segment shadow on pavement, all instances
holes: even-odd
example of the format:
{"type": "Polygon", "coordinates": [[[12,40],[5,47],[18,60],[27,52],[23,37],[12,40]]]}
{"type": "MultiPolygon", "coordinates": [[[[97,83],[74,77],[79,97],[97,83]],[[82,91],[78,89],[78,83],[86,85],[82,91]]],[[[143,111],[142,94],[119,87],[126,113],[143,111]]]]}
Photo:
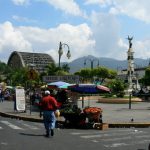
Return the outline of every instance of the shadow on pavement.
{"type": "Polygon", "coordinates": [[[43,134],[37,134],[25,133],[19,133],[19,134],[27,136],[46,136],[43,134]]]}

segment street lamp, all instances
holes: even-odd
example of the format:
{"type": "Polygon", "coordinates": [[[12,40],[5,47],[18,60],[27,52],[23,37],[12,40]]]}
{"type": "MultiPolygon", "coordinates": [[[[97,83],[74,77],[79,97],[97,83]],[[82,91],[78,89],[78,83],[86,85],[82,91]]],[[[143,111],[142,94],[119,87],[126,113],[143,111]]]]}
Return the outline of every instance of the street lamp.
{"type": "Polygon", "coordinates": [[[67,46],[68,50],[67,54],[68,60],[71,56],[70,50],[68,44],[64,43],[61,43],[60,41],[58,53],[59,55],[59,69],[60,67],[60,61],[62,54],[63,56],[63,51],[62,46],[64,46],[62,45],[67,46]]]}
{"type": "Polygon", "coordinates": [[[97,62],[97,67],[99,67],[99,61],[98,59],[94,59],[86,58],[84,61],[84,65],[86,65],[86,61],[90,61],[91,63],[91,69],[93,69],[94,60],[95,61],[97,61],[98,63],[97,62]]]}

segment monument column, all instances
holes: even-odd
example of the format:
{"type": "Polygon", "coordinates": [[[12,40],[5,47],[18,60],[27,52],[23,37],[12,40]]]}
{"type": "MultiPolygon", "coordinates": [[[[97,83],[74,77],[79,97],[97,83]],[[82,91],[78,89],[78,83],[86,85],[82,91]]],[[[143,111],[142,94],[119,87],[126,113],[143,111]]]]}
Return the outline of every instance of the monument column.
{"type": "Polygon", "coordinates": [[[132,43],[133,37],[129,37],[128,35],[128,38],[127,38],[129,42],[129,48],[127,52],[127,56],[128,54],[127,59],[128,63],[127,74],[128,78],[129,90],[132,90],[133,86],[132,88],[133,84],[133,78],[135,78],[134,73],[134,59],[133,55],[134,53],[132,47],[132,43]]]}

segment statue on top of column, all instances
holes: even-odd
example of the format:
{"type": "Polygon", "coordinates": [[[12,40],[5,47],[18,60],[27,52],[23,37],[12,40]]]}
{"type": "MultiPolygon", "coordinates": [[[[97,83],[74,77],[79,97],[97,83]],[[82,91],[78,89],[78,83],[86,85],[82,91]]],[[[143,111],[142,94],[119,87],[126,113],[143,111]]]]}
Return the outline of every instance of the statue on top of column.
{"type": "Polygon", "coordinates": [[[133,39],[133,37],[129,37],[128,35],[128,38],[127,38],[129,42],[129,48],[132,48],[132,42],[131,42],[133,39]]]}

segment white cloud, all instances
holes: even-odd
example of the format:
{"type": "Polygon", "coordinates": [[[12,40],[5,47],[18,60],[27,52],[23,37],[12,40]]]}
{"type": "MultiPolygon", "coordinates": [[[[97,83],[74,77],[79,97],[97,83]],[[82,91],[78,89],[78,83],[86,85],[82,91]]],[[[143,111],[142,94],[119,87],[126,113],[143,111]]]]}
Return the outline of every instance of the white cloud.
{"type": "MultiPolygon", "coordinates": [[[[93,38],[95,41],[95,53],[94,51],[95,56],[100,57],[108,57],[117,59],[124,60],[127,58],[127,51],[129,46],[128,45],[128,41],[125,36],[124,40],[120,38],[120,28],[121,30],[120,24],[115,16],[111,14],[93,12],[90,18],[92,23],[91,30],[93,34],[93,38]]],[[[150,50],[149,52],[150,46],[150,39],[145,39],[147,40],[142,39],[141,41],[135,41],[137,40],[133,38],[133,51],[135,52],[134,55],[135,58],[146,58],[150,57],[150,50]]]]}
{"type": "Polygon", "coordinates": [[[91,4],[104,3],[104,0],[85,0],[85,4],[91,4]]]}
{"type": "Polygon", "coordinates": [[[101,7],[107,6],[109,9],[110,7],[109,12],[115,14],[124,14],[137,19],[143,21],[147,23],[150,23],[150,14],[149,16],[150,10],[150,1],[146,0],[141,0],[143,1],[139,0],[85,0],[86,2],[86,4],[94,4],[98,5],[97,4],[101,7]]]}
{"type": "Polygon", "coordinates": [[[32,50],[32,46],[31,46],[30,42],[29,42],[24,38],[22,34],[18,29],[13,27],[13,25],[9,22],[5,22],[4,24],[0,24],[0,53],[2,59],[6,62],[8,58],[8,57],[12,51],[18,50],[19,51],[30,51],[32,50]]]}
{"type": "MultiPolygon", "coordinates": [[[[94,38],[96,43],[95,46],[95,52],[96,56],[101,57],[109,57],[114,58],[112,57],[116,56],[116,52],[117,54],[119,53],[120,55],[121,49],[123,53],[125,49],[125,48],[123,45],[119,44],[120,39],[119,35],[120,31],[120,25],[115,16],[111,15],[112,14],[99,13],[93,12],[91,16],[91,20],[92,24],[91,29],[93,33],[93,40],[94,38]]],[[[119,57],[118,58],[119,60],[119,57]]]]}
{"type": "Polygon", "coordinates": [[[98,4],[102,7],[104,7],[113,3],[111,2],[114,0],[85,0],[85,3],[86,5],[95,4],[97,5],[98,4]]]}
{"type": "MultiPolygon", "coordinates": [[[[91,50],[94,46],[94,40],[91,39],[92,32],[91,31],[87,24],[82,24],[77,26],[73,26],[68,24],[62,24],[55,28],[46,29],[42,29],[37,27],[27,27],[23,26],[19,27],[15,27],[9,22],[4,22],[6,23],[0,25],[0,50],[1,58],[4,58],[6,63],[8,57],[12,51],[30,51],[47,53],[51,55],[55,60],[57,63],[58,59],[58,52],[59,42],[65,43],[69,45],[72,57],[71,57],[70,61],[79,57],[87,55],[91,53],[91,50]]],[[[64,50],[64,54],[61,59],[61,61],[68,61],[66,55],[65,57],[65,53],[67,53],[67,47],[65,47],[64,50]]]]}
{"type": "Polygon", "coordinates": [[[80,9],[79,5],[73,0],[39,0],[41,1],[45,1],[49,3],[51,5],[52,5],[57,9],[59,9],[63,11],[68,14],[70,14],[76,16],[85,16],[85,15],[80,9]]]}
{"type": "Polygon", "coordinates": [[[16,5],[25,5],[29,4],[29,1],[31,0],[12,0],[12,2],[16,5]]]}
{"type": "MultiPolygon", "coordinates": [[[[37,2],[41,1],[42,2],[46,2],[51,5],[57,9],[61,10],[67,14],[70,14],[75,16],[79,16],[86,17],[86,14],[82,11],[77,3],[73,0],[33,0],[37,2]]],[[[26,5],[30,3],[32,1],[28,0],[12,0],[12,2],[16,5],[26,5]]]]}
{"type": "MultiPolygon", "coordinates": [[[[3,60],[7,61],[8,57],[12,51],[30,51],[48,53],[53,57],[56,62],[58,62],[58,54],[59,42],[65,43],[69,45],[72,57],[71,57],[70,61],[80,57],[88,55],[92,55],[98,57],[108,57],[117,59],[121,59],[125,60],[127,58],[128,42],[126,39],[120,39],[120,25],[118,21],[115,16],[111,14],[99,13],[93,12],[90,17],[92,26],[90,27],[85,23],[75,26],[68,24],[61,24],[55,28],[51,28],[47,29],[36,27],[29,27],[23,26],[17,27],[13,26],[11,22],[6,22],[0,25],[0,55],[3,60]]],[[[150,38],[142,41],[136,41],[136,39],[133,39],[133,47],[135,58],[145,58],[150,57],[150,51],[149,53],[150,43],[150,38]]],[[[67,51],[67,47],[64,47],[64,53],[60,61],[68,61],[66,55],[67,51]]]]}
{"type": "Polygon", "coordinates": [[[149,51],[150,47],[150,39],[146,39],[142,41],[135,41],[135,43],[133,43],[133,49],[135,53],[135,59],[136,57],[141,58],[148,58],[149,60],[150,56],[150,49],[149,51]]]}
{"type": "MultiPolygon", "coordinates": [[[[91,29],[93,33],[93,39],[95,39],[96,43],[95,49],[96,49],[97,56],[102,57],[109,57],[119,59],[123,59],[123,60],[127,58],[128,42],[125,38],[123,39],[120,38],[120,33],[121,33],[120,29],[120,25],[117,18],[115,18],[115,15],[122,14],[128,15],[130,17],[143,21],[147,23],[150,23],[150,15],[149,17],[150,9],[150,1],[144,0],[143,1],[139,0],[127,0],[123,1],[119,0],[85,0],[87,5],[88,4],[90,5],[94,4],[98,5],[101,7],[108,7],[109,13],[105,14],[106,13],[92,13],[91,18],[92,24],[93,24],[91,29]]],[[[150,39],[146,39],[146,40],[142,39],[138,41],[137,42],[135,38],[133,41],[134,58],[146,58],[150,57],[150,50],[149,52],[150,46],[150,39]]]]}
{"type": "MultiPolygon", "coordinates": [[[[7,62],[7,60],[12,51],[42,52],[50,54],[57,63],[58,61],[58,54],[59,42],[66,43],[70,48],[71,54],[72,56],[70,60],[71,61],[77,58],[82,57],[88,55],[92,55],[98,57],[108,57],[117,59],[121,59],[125,60],[127,57],[128,41],[124,39],[120,39],[119,34],[119,25],[117,21],[110,15],[93,13],[91,17],[93,22],[91,30],[87,24],[82,24],[77,26],[73,26],[69,24],[62,24],[55,28],[43,29],[36,27],[24,27],[26,26],[18,27],[14,27],[10,22],[6,22],[0,25],[0,50],[1,60],[7,62]]],[[[150,41],[149,39],[141,41],[136,41],[133,38],[133,47],[135,58],[146,58],[150,56],[149,47],[150,49],[150,41]]],[[[68,61],[66,55],[67,51],[67,47],[63,47],[64,53],[60,61],[68,61]]]]}
{"type": "MultiPolygon", "coordinates": [[[[20,27],[20,30],[26,39],[27,39],[33,44],[33,48],[35,51],[46,52],[53,56],[56,61],[57,61],[58,57],[58,52],[59,42],[65,43],[69,45],[72,57],[71,56],[71,60],[72,60],[85,55],[85,50],[87,54],[90,53],[91,49],[94,45],[94,41],[91,38],[91,34],[92,34],[89,27],[88,28],[87,24],[82,24],[77,26],[73,26],[68,24],[62,24],[58,26],[59,27],[48,29],[43,29],[32,27],[20,27]]],[[[66,60],[65,53],[67,53],[67,47],[65,47],[64,50],[64,55],[63,55],[61,60],[64,61],[66,60]]]]}
{"type": "Polygon", "coordinates": [[[137,19],[141,20],[145,22],[150,23],[150,15],[149,17],[150,9],[150,1],[144,0],[143,1],[139,0],[131,0],[133,1],[128,0],[121,3],[119,2],[121,1],[117,0],[116,7],[116,9],[122,13],[123,13],[131,17],[133,17],[137,19]]]}

